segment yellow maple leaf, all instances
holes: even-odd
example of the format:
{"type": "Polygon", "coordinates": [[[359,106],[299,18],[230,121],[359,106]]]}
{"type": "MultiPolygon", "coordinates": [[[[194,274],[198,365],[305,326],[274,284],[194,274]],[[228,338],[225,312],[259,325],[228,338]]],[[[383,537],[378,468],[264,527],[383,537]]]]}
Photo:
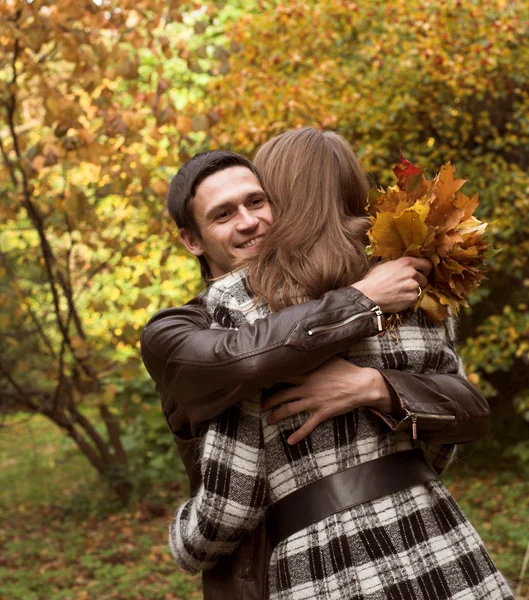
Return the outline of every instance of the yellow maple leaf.
{"type": "Polygon", "coordinates": [[[421,298],[417,308],[421,308],[430,322],[440,322],[449,316],[448,303],[443,304],[438,294],[433,293],[429,291],[426,291],[421,298]]]}
{"type": "Polygon", "coordinates": [[[368,233],[373,250],[373,255],[395,260],[405,255],[415,255],[428,236],[429,229],[425,222],[429,209],[418,201],[413,206],[398,213],[384,212],[379,214],[372,228],[368,233]]]}

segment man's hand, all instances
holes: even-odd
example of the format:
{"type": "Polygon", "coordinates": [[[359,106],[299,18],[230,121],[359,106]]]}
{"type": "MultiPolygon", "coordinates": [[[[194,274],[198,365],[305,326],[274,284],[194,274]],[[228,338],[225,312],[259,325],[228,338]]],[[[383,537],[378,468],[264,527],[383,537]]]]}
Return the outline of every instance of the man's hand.
{"type": "Polygon", "coordinates": [[[383,312],[398,312],[411,306],[417,301],[419,288],[426,287],[427,277],[433,266],[429,260],[422,258],[404,257],[397,260],[377,264],[363,279],[352,286],[359,290],[381,308],[383,312]]]}
{"type": "Polygon", "coordinates": [[[375,369],[358,367],[340,358],[333,358],[307,374],[293,378],[287,381],[296,384],[295,387],[282,390],[273,395],[263,403],[263,411],[278,407],[268,417],[268,423],[273,424],[285,418],[305,411],[309,413],[309,417],[302,427],[288,438],[288,444],[296,444],[313,431],[317,425],[335,416],[346,413],[358,407],[368,405],[388,414],[392,412],[392,396],[380,372],[375,369]]]}

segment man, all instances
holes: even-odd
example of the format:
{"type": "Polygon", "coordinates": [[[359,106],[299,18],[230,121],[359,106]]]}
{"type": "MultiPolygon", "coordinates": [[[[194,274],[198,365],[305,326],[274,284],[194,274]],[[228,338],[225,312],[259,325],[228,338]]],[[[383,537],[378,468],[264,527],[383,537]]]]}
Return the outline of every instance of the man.
{"type": "MultiPolygon", "coordinates": [[[[398,312],[414,303],[420,286],[424,286],[431,264],[421,259],[401,259],[375,267],[362,281],[348,288],[327,293],[321,299],[294,306],[233,331],[210,329],[210,318],[200,296],[184,307],[160,311],[148,324],[142,336],[142,352],[144,361],[160,392],[165,416],[176,440],[191,481],[191,493],[195,489],[200,475],[195,467],[198,442],[208,422],[250,394],[293,377],[298,385],[294,391],[281,392],[266,402],[266,409],[294,399],[273,413],[272,420],[305,411],[310,415],[304,426],[288,440],[295,444],[324,420],[364,405],[372,407],[393,428],[412,427],[408,415],[431,414],[453,418],[449,425],[445,419],[422,419],[418,437],[446,443],[461,443],[482,437],[488,429],[488,407],[477,391],[462,378],[452,375],[415,375],[389,370],[362,369],[339,359],[328,360],[336,354],[346,350],[353,340],[378,333],[384,326],[380,312],[398,312]]],[[[229,152],[213,152],[199,155],[184,165],[172,182],[169,198],[169,209],[179,228],[182,242],[200,261],[203,275],[208,278],[223,276],[259,249],[259,242],[269,229],[273,216],[257,172],[248,159],[229,152]]],[[[262,527],[244,541],[234,554],[221,560],[213,570],[204,573],[204,598],[265,598],[267,537],[262,527]]],[[[222,323],[222,315],[216,314],[215,320],[222,323]]]]}

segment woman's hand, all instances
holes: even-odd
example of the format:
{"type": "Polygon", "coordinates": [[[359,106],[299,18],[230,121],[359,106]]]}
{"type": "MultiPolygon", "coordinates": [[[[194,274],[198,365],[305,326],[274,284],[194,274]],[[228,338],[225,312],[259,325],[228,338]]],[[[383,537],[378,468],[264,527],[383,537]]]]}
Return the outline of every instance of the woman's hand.
{"type": "Polygon", "coordinates": [[[432,263],[426,258],[403,257],[399,259],[378,264],[360,281],[352,285],[379,306],[383,312],[399,312],[413,305],[418,299],[420,288],[425,288],[427,284],[427,278],[433,267],[432,263]]]}

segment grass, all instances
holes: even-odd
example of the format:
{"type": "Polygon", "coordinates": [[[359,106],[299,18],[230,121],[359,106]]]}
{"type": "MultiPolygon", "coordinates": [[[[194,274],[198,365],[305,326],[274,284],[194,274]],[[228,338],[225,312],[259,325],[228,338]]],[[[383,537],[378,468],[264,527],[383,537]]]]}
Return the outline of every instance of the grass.
{"type": "MultiPolygon", "coordinates": [[[[191,600],[201,597],[199,577],[191,577],[178,571],[167,548],[167,530],[173,508],[180,500],[181,492],[164,489],[157,490],[158,502],[168,507],[165,516],[151,517],[149,503],[139,501],[124,509],[114,500],[111,492],[69,441],[50,423],[40,416],[30,419],[9,417],[0,428],[0,600],[191,600]]],[[[154,506],[159,511],[160,504],[154,506]]]]}
{"type": "MultiPolygon", "coordinates": [[[[479,533],[498,568],[512,584],[517,582],[525,553],[529,542],[529,468],[518,462],[495,456],[489,456],[487,461],[488,449],[484,443],[468,447],[460,446],[460,458],[449,470],[443,480],[467,517],[479,533]],[[471,452],[471,456],[464,458],[471,452]]],[[[529,598],[529,573],[525,574],[524,598],[529,598]]]]}
{"type": "MultiPolygon", "coordinates": [[[[165,516],[154,516],[149,502],[139,500],[124,510],[113,499],[112,494],[70,442],[51,424],[41,417],[18,417],[8,417],[0,427],[0,600],[193,600],[201,597],[199,578],[180,573],[173,563],[166,544],[167,528],[173,511],[182,496],[181,487],[155,489],[155,509],[166,508],[165,516]]],[[[529,475],[512,462],[491,462],[483,458],[487,448],[474,447],[471,457],[464,447],[461,458],[452,468],[446,480],[451,491],[484,540],[497,565],[512,582],[517,578],[529,538],[527,527],[529,520],[529,475]]]]}

